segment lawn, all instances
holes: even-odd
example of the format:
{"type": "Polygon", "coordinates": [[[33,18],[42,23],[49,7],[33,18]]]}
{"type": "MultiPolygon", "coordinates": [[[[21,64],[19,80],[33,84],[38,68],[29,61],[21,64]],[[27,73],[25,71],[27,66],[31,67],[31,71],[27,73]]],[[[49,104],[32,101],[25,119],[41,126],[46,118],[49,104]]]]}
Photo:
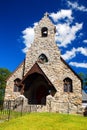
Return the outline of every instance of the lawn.
{"type": "Polygon", "coordinates": [[[83,117],[78,115],[69,115],[65,114],[51,113],[32,113],[25,115],[21,117],[15,118],[17,119],[12,119],[9,121],[5,121],[4,123],[0,123],[0,130],[87,130],[87,117],[83,117]]]}

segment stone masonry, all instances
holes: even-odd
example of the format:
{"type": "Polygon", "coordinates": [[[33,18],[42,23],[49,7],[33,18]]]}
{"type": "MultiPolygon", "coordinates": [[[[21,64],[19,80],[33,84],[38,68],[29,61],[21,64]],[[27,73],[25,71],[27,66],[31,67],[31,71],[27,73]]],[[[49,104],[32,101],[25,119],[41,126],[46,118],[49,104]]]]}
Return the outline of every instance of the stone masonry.
{"type": "MultiPolygon", "coordinates": [[[[55,27],[47,15],[43,15],[45,16],[39,21],[38,25],[34,28],[35,33],[34,37],[34,41],[26,54],[25,63],[25,67],[24,76],[30,70],[33,65],[37,62],[37,63],[45,74],[49,79],[54,86],[57,91],[56,92],[53,98],[48,95],[46,98],[46,105],[39,109],[37,110],[40,111],[49,111],[49,108],[51,112],[69,113],[81,113],[82,103],[81,83],[81,79],[78,76],[65,62],[61,57],[60,50],[59,50],[57,45],[55,42],[55,27]],[[68,77],[71,79],[72,79],[73,88],[73,92],[72,93],[64,92],[64,84],[63,80],[67,77],[68,77]],[[42,53],[46,55],[48,59],[48,62],[41,64],[38,60],[39,55],[42,54],[42,53]],[[45,27],[48,29],[48,36],[46,37],[42,37],[41,34],[41,30],[44,26],[45,27]],[[49,104],[50,102],[50,106],[49,104]]],[[[5,99],[14,99],[21,94],[18,92],[14,92],[14,79],[18,78],[22,79],[24,62],[13,72],[13,73],[7,80],[5,95],[5,99]]]]}

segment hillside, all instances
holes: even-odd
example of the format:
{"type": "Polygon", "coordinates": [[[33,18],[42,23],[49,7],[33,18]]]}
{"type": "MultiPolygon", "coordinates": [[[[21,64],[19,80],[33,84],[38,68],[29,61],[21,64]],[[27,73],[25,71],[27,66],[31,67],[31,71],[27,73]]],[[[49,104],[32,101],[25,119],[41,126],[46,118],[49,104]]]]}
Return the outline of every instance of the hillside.
{"type": "Polygon", "coordinates": [[[24,116],[13,119],[9,121],[3,122],[5,123],[0,123],[0,130],[87,130],[87,118],[85,117],[80,116],[76,115],[59,114],[54,113],[32,113],[28,114],[24,116]]]}

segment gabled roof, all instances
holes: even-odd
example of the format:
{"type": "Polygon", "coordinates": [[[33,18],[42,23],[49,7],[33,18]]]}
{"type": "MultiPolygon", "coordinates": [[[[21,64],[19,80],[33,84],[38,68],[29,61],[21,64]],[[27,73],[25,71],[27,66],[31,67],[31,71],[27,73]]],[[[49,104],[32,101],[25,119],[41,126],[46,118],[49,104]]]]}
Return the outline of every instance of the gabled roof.
{"type": "Polygon", "coordinates": [[[23,69],[25,65],[25,58],[22,63],[14,70],[6,80],[6,81],[19,69],[23,64],[23,69]]]}
{"type": "MultiPolygon", "coordinates": [[[[55,27],[55,26],[52,22],[52,21],[49,16],[49,13],[46,12],[44,15],[44,17],[41,17],[43,18],[39,21],[39,25],[41,22],[42,24],[47,21],[49,22],[51,26],[55,27]]],[[[47,24],[47,23],[46,22],[46,24],[47,24]]]]}
{"type": "MultiPolygon", "coordinates": [[[[32,73],[37,73],[43,75],[43,76],[46,80],[50,86],[54,86],[45,74],[40,67],[37,62],[36,62],[26,74],[22,80],[21,83],[23,83],[29,75],[34,74],[32,73]]],[[[55,90],[56,90],[56,89],[55,88],[55,90]]]]}

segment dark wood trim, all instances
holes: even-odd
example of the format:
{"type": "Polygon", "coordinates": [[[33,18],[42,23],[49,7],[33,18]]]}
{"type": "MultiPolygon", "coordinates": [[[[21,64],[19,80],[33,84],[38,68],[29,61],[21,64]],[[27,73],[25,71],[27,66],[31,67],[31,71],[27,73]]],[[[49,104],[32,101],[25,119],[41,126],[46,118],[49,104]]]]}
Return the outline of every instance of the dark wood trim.
{"type": "Polygon", "coordinates": [[[37,62],[36,62],[27,73],[22,80],[21,83],[23,83],[26,78],[30,75],[34,73],[37,73],[43,75],[46,80],[50,86],[54,86],[45,74],[40,67],[37,62]]]}

